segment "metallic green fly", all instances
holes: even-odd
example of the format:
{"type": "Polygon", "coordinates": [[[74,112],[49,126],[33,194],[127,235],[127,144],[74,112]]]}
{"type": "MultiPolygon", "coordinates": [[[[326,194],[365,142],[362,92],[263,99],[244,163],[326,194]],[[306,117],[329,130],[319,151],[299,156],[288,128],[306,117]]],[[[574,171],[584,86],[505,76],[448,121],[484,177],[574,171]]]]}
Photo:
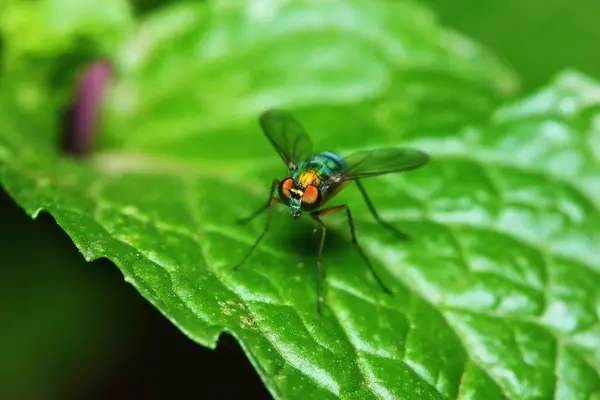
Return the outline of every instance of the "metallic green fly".
{"type": "Polygon", "coordinates": [[[313,154],[311,141],[303,128],[297,120],[284,111],[273,109],[261,114],[260,123],[266,136],[289,169],[289,176],[281,181],[273,179],[267,203],[247,218],[240,220],[241,225],[247,223],[266,210],[267,215],[264,229],[241,261],[232,268],[236,271],[250,256],[269,230],[270,225],[272,205],[281,203],[290,208],[293,219],[297,218],[306,211],[322,230],[320,243],[316,260],[318,271],[316,291],[317,297],[317,312],[321,314],[321,283],[324,277],[324,269],[321,263],[321,257],[327,229],[320,217],[344,210],[348,219],[352,241],[373,276],[383,291],[390,294],[391,292],[378,276],[366,255],[357,241],[351,213],[348,204],[321,208],[330,199],[351,182],[355,182],[375,220],[402,240],[409,237],[380,218],[359,179],[395,172],[405,171],[417,168],[426,164],[428,160],[428,155],[416,149],[404,148],[385,148],[356,152],[345,157],[329,152],[313,154]],[[273,196],[277,187],[278,197],[273,196]]]}

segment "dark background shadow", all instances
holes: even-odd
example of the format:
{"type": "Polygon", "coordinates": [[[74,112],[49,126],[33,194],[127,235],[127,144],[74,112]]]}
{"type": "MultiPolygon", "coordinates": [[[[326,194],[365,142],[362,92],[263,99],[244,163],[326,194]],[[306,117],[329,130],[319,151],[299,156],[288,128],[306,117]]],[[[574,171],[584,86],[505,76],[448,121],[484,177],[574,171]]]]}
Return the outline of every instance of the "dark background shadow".
{"type": "Polygon", "coordinates": [[[0,398],[4,400],[17,399],[90,399],[175,398],[187,396],[215,399],[240,398],[267,399],[271,398],[238,344],[232,337],[223,334],[215,351],[202,347],[186,337],[128,284],[116,266],[104,259],[86,263],[68,237],[48,214],[41,214],[37,220],[31,220],[4,192],[0,190],[0,215],[2,238],[0,242],[0,398]]]}

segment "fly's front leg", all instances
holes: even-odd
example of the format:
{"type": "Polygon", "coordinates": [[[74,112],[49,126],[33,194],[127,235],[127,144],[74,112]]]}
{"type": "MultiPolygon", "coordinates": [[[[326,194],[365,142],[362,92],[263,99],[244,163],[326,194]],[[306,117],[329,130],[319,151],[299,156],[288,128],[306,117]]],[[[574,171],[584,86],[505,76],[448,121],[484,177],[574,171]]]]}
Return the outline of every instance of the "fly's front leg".
{"type": "Polygon", "coordinates": [[[317,313],[321,316],[321,303],[322,299],[321,290],[321,285],[325,275],[323,267],[321,262],[322,252],[324,245],[327,230],[326,226],[319,217],[319,211],[310,213],[311,218],[322,228],[322,233],[318,252],[316,261],[317,265],[317,280],[316,284],[317,306],[317,313]]]}
{"type": "Polygon", "coordinates": [[[358,179],[355,180],[356,184],[364,199],[370,212],[377,222],[390,231],[397,237],[402,240],[410,240],[410,236],[394,227],[394,226],[382,219],[376,211],[366,192],[364,188],[358,179]]]}
{"type": "MultiPolygon", "coordinates": [[[[353,243],[361,256],[365,262],[372,275],[379,285],[383,291],[389,294],[392,294],[391,290],[386,286],[377,274],[370,262],[368,258],[359,244],[356,237],[355,230],[351,213],[348,205],[340,205],[331,207],[318,211],[314,213],[316,218],[320,221],[317,217],[326,215],[345,210],[349,224],[352,240],[353,243]]],[[[318,261],[320,257],[324,240],[324,233],[319,251],[318,261]]]]}
{"type": "Polygon", "coordinates": [[[272,203],[272,199],[274,198],[274,190],[280,183],[278,179],[273,179],[267,203],[263,206],[258,209],[253,213],[249,216],[245,218],[239,219],[237,221],[238,224],[243,225],[248,223],[256,217],[265,211],[268,210],[272,203]]]}
{"type": "Polygon", "coordinates": [[[279,203],[279,199],[273,196],[274,189],[279,183],[278,179],[274,179],[272,185],[268,202],[266,206],[264,206],[248,218],[245,220],[251,220],[259,214],[266,209],[267,213],[266,221],[265,226],[262,232],[251,247],[248,252],[241,261],[232,268],[235,272],[250,256],[264,237],[270,228],[270,224],[272,211],[272,206],[277,203],[279,203]]]}

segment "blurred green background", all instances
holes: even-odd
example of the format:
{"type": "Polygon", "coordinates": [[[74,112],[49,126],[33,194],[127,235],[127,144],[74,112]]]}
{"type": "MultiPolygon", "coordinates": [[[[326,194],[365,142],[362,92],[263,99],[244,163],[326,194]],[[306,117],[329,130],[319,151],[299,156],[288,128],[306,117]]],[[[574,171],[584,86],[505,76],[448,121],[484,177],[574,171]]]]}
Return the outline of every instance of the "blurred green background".
{"type": "Polygon", "coordinates": [[[510,0],[491,0],[483,2],[474,0],[449,1],[445,0],[426,0],[425,2],[435,11],[442,22],[477,40],[511,65],[520,77],[525,91],[530,91],[548,82],[553,75],[564,69],[576,69],[596,77],[600,77],[600,53],[597,48],[600,41],[600,2],[592,0],[532,0],[528,1],[510,0]]]}
{"type": "MultiPolygon", "coordinates": [[[[264,387],[236,343],[230,338],[223,338],[216,352],[204,349],[188,340],[125,282],[116,267],[106,260],[86,263],[67,237],[47,214],[32,222],[2,191],[0,195],[0,219],[4,233],[0,246],[2,252],[0,274],[0,399],[150,398],[194,393],[203,398],[223,398],[242,394],[256,398],[268,398],[264,387]]],[[[528,1],[422,0],[436,12],[443,24],[474,38],[514,67],[521,79],[523,91],[530,91],[546,82],[557,72],[564,69],[578,69],[600,79],[600,23],[600,3],[592,0],[536,0],[528,1]]],[[[169,2],[157,0],[131,1],[137,16],[149,13],[169,2]]],[[[81,51],[65,62],[78,62],[87,58],[91,51],[82,44],[81,51]]],[[[0,58],[2,54],[4,38],[0,38],[0,58]]]]}

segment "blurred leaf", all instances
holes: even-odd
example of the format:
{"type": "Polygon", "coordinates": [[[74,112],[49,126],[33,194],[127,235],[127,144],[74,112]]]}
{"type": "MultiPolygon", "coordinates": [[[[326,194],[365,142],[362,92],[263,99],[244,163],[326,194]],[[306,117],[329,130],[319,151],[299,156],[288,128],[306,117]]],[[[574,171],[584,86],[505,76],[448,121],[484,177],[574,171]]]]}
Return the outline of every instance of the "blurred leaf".
{"type": "Polygon", "coordinates": [[[600,2],[593,0],[492,0],[483,2],[476,0],[422,0],[430,5],[444,23],[454,27],[476,39],[502,57],[518,70],[525,88],[536,88],[542,86],[559,71],[568,68],[576,68],[600,79],[600,52],[596,51],[600,38],[600,2]]]}
{"type": "Polygon", "coordinates": [[[57,153],[48,125],[53,116],[8,89],[0,93],[0,179],[10,194],[33,216],[47,209],[87,258],[110,257],[134,286],[186,334],[203,345],[214,347],[219,333],[228,331],[241,343],[269,390],[278,398],[587,398],[600,395],[600,333],[597,312],[600,302],[599,254],[594,248],[600,239],[600,182],[597,114],[600,85],[575,74],[565,74],[541,93],[498,108],[506,92],[515,87],[515,78],[489,54],[461,37],[438,28],[430,14],[411,2],[330,1],[324,2],[214,2],[209,5],[179,5],[150,16],[123,47],[117,60],[118,76],[106,110],[102,148],[91,160],[74,161],[57,153]],[[346,222],[339,216],[328,221],[342,237],[329,235],[323,262],[327,270],[324,317],[315,314],[315,244],[310,222],[291,221],[286,210],[276,213],[271,234],[240,272],[231,271],[262,229],[263,220],[241,228],[233,223],[265,202],[270,181],[286,172],[256,124],[257,114],[273,104],[293,110],[320,148],[344,152],[373,146],[408,145],[428,151],[434,159],[425,169],[365,181],[367,188],[382,215],[413,235],[412,243],[401,243],[374,222],[356,192],[350,187],[338,199],[351,205],[360,241],[395,294],[392,298],[379,290],[349,242],[346,222]]]}
{"type": "Polygon", "coordinates": [[[74,0],[1,0],[0,5],[0,72],[9,77],[2,84],[17,87],[17,92],[28,101],[37,100],[42,102],[47,109],[64,106],[70,99],[72,84],[82,66],[94,59],[113,54],[135,24],[128,0],[107,0],[99,2],[74,0]]]}
{"type": "Polygon", "coordinates": [[[5,49],[8,63],[20,62],[22,57],[35,57],[50,56],[67,51],[81,39],[85,37],[93,38],[108,50],[119,44],[133,21],[129,5],[126,0],[106,0],[99,2],[72,0],[39,0],[35,1],[13,0],[4,0],[0,8],[0,32],[5,36],[7,45],[5,49]]]}
{"type": "MultiPolygon", "coordinates": [[[[456,129],[467,116],[471,120],[486,118],[498,101],[517,87],[516,79],[506,68],[484,50],[464,38],[439,28],[428,11],[409,2],[328,1],[320,7],[309,1],[268,1],[264,2],[216,2],[212,7],[184,5],[168,8],[144,21],[122,49],[116,62],[120,77],[108,106],[107,131],[105,146],[154,153],[197,159],[197,150],[188,144],[208,138],[202,133],[222,130],[223,125],[252,120],[267,107],[284,103],[288,106],[324,106],[352,108],[355,104],[368,102],[369,110],[375,109],[381,120],[390,118],[402,121],[398,136],[408,131],[456,129]],[[422,116],[436,113],[434,119],[422,116]]],[[[226,150],[221,146],[216,154],[220,160],[227,154],[237,158],[236,149],[248,156],[246,145],[226,150]]],[[[213,146],[213,142],[209,137],[203,145],[213,146]]],[[[356,111],[366,110],[360,104],[356,111]]]]}
{"type": "MultiPolygon", "coordinates": [[[[184,3],[190,0],[129,0],[130,3],[135,10],[137,14],[143,14],[152,12],[157,10],[166,5],[176,3],[184,3]]],[[[207,1],[205,0],[194,0],[197,2],[207,1]]]]}

